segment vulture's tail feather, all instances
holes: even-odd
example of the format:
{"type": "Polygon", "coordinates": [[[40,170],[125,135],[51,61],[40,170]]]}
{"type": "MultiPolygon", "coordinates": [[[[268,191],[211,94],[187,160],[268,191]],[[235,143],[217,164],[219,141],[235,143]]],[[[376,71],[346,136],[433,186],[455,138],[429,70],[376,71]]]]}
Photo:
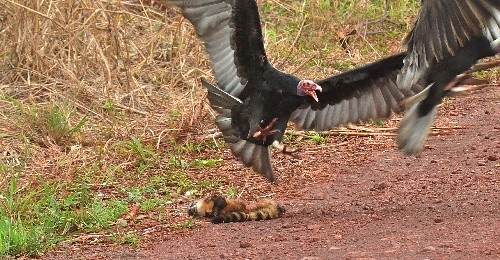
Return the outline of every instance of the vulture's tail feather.
{"type": "Polygon", "coordinates": [[[406,109],[405,115],[400,124],[398,132],[397,141],[398,147],[407,154],[410,155],[418,154],[422,150],[431,128],[431,126],[435,118],[437,110],[437,106],[433,107],[429,112],[424,115],[419,114],[420,110],[421,101],[426,98],[429,93],[431,85],[418,94],[408,100],[405,100],[405,106],[410,108],[406,109]]]}
{"type": "Polygon", "coordinates": [[[253,170],[267,178],[271,182],[275,182],[275,176],[272,167],[270,153],[271,153],[270,146],[266,146],[255,144],[251,142],[244,140],[239,140],[231,145],[231,149],[233,153],[236,157],[240,158],[244,165],[248,167],[252,166],[253,170]]]}
{"type": "Polygon", "coordinates": [[[202,78],[202,85],[208,89],[208,97],[212,108],[216,109],[219,114],[216,116],[215,123],[222,133],[225,141],[231,144],[231,149],[234,155],[242,161],[245,166],[250,167],[256,172],[264,176],[271,182],[275,182],[275,177],[271,162],[271,155],[270,147],[266,145],[260,145],[244,140],[240,138],[237,130],[232,126],[231,109],[234,105],[241,104],[241,101],[213,85],[206,80],[202,78]]]}

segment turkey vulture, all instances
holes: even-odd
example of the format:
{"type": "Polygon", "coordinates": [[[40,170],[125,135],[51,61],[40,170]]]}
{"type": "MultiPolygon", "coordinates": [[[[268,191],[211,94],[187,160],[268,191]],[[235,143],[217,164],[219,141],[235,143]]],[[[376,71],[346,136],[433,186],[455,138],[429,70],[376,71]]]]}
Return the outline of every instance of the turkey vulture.
{"type": "Polygon", "coordinates": [[[293,121],[298,129],[326,130],[339,125],[387,117],[394,111],[398,111],[400,101],[410,97],[421,91],[423,87],[416,85],[401,91],[396,84],[396,78],[403,64],[404,53],[400,53],[356,69],[317,81],[304,80],[280,71],[271,65],[265,53],[257,3],[253,0],[180,0],[171,2],[181,8],[183,15],[193,24],[198,35],[204,42],[211,61],[217,87],[202,78],[202,83],[208,90],[208,98],[212,107],[219,113],[215,120],[225,139],[230,144],[232,153],[245,164],[274,183],[275,177],[271,164],[270,147],[274,146],[283,152],[287,152],[284,146],[280,144],[289,120],[293,121]]]}
{"type": "Polygon", "coordinates": [[[415,154],[421,151],[435,117],[438,105],[447,93],[460,82],[457,76],[471,68],[479,59],[494,55],[500,52],[500,0],[422,0],[420,13],[414,27],[405,40],[408,55],[404,58],[404,65],[396,83],[402,89],[411,89],[414,84],[418,83],[426,87],[424,91],[408,100],[409,106],[400,125],[397,140],[399,148],[408,154],[415,154]]]}

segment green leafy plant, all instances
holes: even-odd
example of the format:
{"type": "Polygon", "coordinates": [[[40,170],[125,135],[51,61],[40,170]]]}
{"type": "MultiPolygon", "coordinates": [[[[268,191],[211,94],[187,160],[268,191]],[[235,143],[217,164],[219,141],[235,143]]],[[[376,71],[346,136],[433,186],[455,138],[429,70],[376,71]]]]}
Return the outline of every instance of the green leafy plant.
{"type": "Polygon", "coordinates": [[[130,154],[134,154],[138,155],[137,160],[136,158],[135,164],[139,173],[141,173],[147,170],[156,165],[159,155],[153,149],[150,145],[143,145],[140,139],[139,139],[134,136],[130,136],[130,141],[117,142],[112,146],[117,149],[120,154],[126,155],[130,154]]]}
{"type": "Polygon", "coordinates": [[[103,109],[107,111],[114,110],[116,107],[116,105],[112,99],[108,98],[107,97],[104,101],[104,103],[102,107],[103,109]]]}
{"type": "Polygon", "coordinates": [[[88,120],[86,115],[81,118],[75,125],[71,124],[72,113],[68,112],[69,108],[62,104],[57,103],[39,104],[34,104],[26,105],[14,98],[3,94],[3,98],[11,102],[17,109],[20,114],[18,124],[19,128],[33,141],[42,145],[46,145],[50,143],[54,143],[58,145],[66,145],[75,140],[76,135],[82,128],[88,120]]]}
{"type": "Polygon", "coordinates": [[[178,229],[186,228],[190,228],[194,226],[195,221],[194,218],[189,218],[184,221],[180,223],[176,224],[173,224],[172,227],[178,229]]]}
{"type": "Polygon", "coordinates": [[[135,152],[139,154],[142,161],[146,162],[151,159],[155,159],[158,155],[153,151],[151,145],[143,146],[140,140],[133,136],[131,136],[132,142],[129,143],[130,148],[135,152]]]}
{"type": "Polygon", "coordinates": [[[238,192],[237,188],[232,187],[232,188],[227,189],[226,193],[228,197],[233,198],[239,197],[238,196],[238,192]]]}
{"type": "Polygon", "coordinates": [[[16,168],[11,165],[12,174],[10,178],[10,184],[6,190],[0,192],[0,256],[17,255],[22,255],[37,256],[47,245],[51,232],[46,225],[36,226],[28,219],[22,219],[26,213],[31,212],[31,208],[33,201],[37,202],[37,198],[41,191],[36,189],[29,191],[26,186],[19,187],[18,182],[20,174],[24,168],[24,163],[20,167],[16,168]]]}
{"type": "Polygon", "coordinates": [[[17,256],[21,255],[36,256],[43,251],[46,246],[43,239],[44,235],[42,231],[31,225],[26,225],[19,215],[17,216],[8,216],[1,212],[0,213],[0,257],[5,256],[17,256]]]}
{"type": "Polygon", "coordinates": [[[315,132],[306,132],[306,137],[310,140],[317,144],[324,143],[327,141],[326,137],[325,137],[319,133],[315,132]]]}
{"type": "Polygon", "coordinates": [[[135,232],[131,231],[128,232],[123,232],[113,233],[112,236],[112,240],[117,244],[126,244],[135,246],[138,245],[142,237],[135,232]]]}
{"type": "Polygon", "coordinates": [[[296,134],[295,133],[296,131],[294,127],[291,131],[287,132],[283,135],[283,140],[286,142],[291,142],[294,138],[296,134]]]}
{"type": "Polygon", "coordinates": [[[385,123],[385,121],[383,120],[375,120],[373,123],[375,126],[380,127],[384,125],[385,123]]]}
{"type": "Polygon", "coordinates": [[[220,165],[224,162],[223,161],[220,157],[219,159],[196,159],[191,162],[191,165],[196,168],[215,167],[220,165]]]}

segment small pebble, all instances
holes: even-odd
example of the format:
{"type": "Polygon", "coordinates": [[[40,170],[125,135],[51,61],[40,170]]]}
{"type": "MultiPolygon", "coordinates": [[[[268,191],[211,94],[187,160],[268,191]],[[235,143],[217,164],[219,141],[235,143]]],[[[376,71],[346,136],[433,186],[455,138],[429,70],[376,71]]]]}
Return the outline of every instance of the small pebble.
{"type": "Polygon", "coordinates": [[[497,161],[498,160],[498,156],[494,155],[490,155],[486,158],[490,161],[497,161]]]}
{"type": "Polygon", "coordinates": [[[319,242],[321,240],[320,237],[310,237],[309,242],[314,243],[315,242],[319,242]]]}
{"type": "Polygon", "coordinates": [[[436,251],[436,248],[432,246],[428,246],[426,247],[425,247],[423,251],[425,252],[436,251]]]}
{"type": "Polygon", "coordinates": [[[381,190],[386,188],[388,186],[384,183],[380,183],[375,185],[374,186],[373,188],[377,190],[381,190]]]}
{"type": "Polygon", "coordinates": [[[309,230],[319,230],[321,226],[317,224],[310,224],[309,226],[308,224],[306,228],[309,230]]]}
{"type": "Polygon", "coordinates": [[[333,236],[333,239],[337,240],[341,240],[342,239],[342,235],[338,234],[337,234],[333,236]]]}
{"type": "Polygon", "coordinates": [[[251,247],[251,243],[247,242],[241,242],[240,244],[240,248],[247,248],[251,247]]]}

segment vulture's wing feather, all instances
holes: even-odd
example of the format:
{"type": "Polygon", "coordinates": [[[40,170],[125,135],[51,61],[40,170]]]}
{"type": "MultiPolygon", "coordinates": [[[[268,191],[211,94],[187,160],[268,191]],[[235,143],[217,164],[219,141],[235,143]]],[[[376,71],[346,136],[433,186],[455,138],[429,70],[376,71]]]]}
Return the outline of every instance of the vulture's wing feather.
{"type": "Polygon", "coordinates": [[[262,74],[264,69],[264,65],[268,63],[264,47],[257,3],[254,1],[235,1],[234,13],[232,21],[235,32],[232,39],[233,47],[235,50],[235,61],[238,68],[238,75],[249,80],[257,80],[262,79],[262,74]]]}
{"type": "MultiPolygon", "coordinates": [[[[218,0],[173,0],[172,3],[181,8],[183,14],[194,26],[199,38],[203,40],[208,54],[212,63],[212,67],[218,87],[233,96],[242,99],[247,98],[240,96],[247,84],[248,80],[261,78],[262,66],[268,61],[265,54],[257,5],[254,1],[218,0]]],[[[245,93],[247,93],[252,90],[246,90],[245,93]]]]}
{"type": "Polygon", "coordinates": [[[393,112],[400,112],[400,101],[412,96],[424,89],[420,85],[416,85],[411,89],[400,89],[396,84],[396,78],[402,66],[405,53],[400,53],[364,66],[318,81],[316,82],[323,88],[323,92],[318,94],[319,102],[311,102],[295,110],[290,119],[295,122],[296,127],[300,129],[314,129],[319,131],[331,129],[333,127],[349,123],[357,123],[379,118],[386,118],[393,112]]]}
{"type": "Polygon", "coordinates": [[[244,88],[244,82],[237,74],[237,69],[234,62],[234,50],[231,45],[231,37],[234,33],[234,29],[230,26],[232,14],[232,6],[227,2],[220,0],[207,0],[203,1],[195,0],[177,0],[172,2],[182,10],[183,16],[189,20],[194,26],[199,38],[203,40],[208,54],[212,63],[212,67],[218,86],[226,92],[236,97],[239,95],[244,88]]]}
{"type": "Polygon", "coordinates": [[[231,151],[236,157],[240,158],[244,165],[248,167],[252,167],[254,171],[264,176],[271,182],[275,182],[275,177],[274,172],[272,168],[270,153],[271,155],[271,150],[270,146],[259,145],[245,140],[241,139],[231,145],[231,151]]]}
{"type": "Polygon", "coordinates": [[[500,0],[424,0],[417,20],[413,29],[406,39],[404,44],[407,50],[408,55],[404,61],[404,66],[400,75],[398,75],[397,84],[403,88],[411,88],[425,73],[431,64],[439,62],[448,57],[454,55],[457,50],[464,46],[467,41],[476,36],[483,35],[487,35],[491,40],[500,37],[500,0]]]}
{"type": "Polygon", "coordinates": [[[271,182],[275,182],[275,177],[271,162],[271,152],[269,146],[255,144],[247,141],[240,138],[237,130],[232,126],[231,108],[236,105],[242,102],[238,99],[233,97],[227,93],[211,84],[203,78],[201,80],[202,84],[208,91],[208,96],[212,108],[216,109],[220,113],[216,116],[215,123],[222,133],[225,141],[231,144],[231,150],[234,156],[241,160],[245,166],[254,168],[252,169],[267,178],[271,182]]]}
{"type": "Polygon", "coordinates": [[[243,103],[239,99],[229,94],[223,90],[215,86],[208,82],[205,78],[201,78],[201,82],[204,87],[207,88],[208,93],[208,97],[210,104],[210,106],[219,112],[220,112],[224,109],[230,109],[234,106],[243,103]]]}

